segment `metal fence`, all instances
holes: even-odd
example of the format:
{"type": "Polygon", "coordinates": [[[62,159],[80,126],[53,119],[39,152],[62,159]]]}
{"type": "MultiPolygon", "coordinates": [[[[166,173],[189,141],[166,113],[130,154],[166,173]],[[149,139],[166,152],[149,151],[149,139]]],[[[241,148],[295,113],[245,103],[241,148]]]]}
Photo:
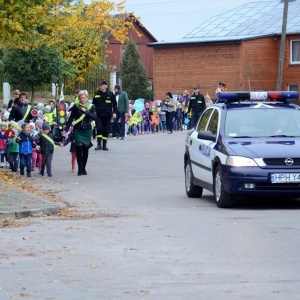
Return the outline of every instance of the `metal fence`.
{"type": "MultiPolygon", "coordinates": [[[[87,76],[83,82],[77,82],[71,87],[64,87],[64,95],[74,95],[75,90],[78,89],[83,89],[88,90],[89,94],[93,94],[97,88],[99,83],[100,82],[102,78],[107,78],[105,79],[109,80],[109,74],[107,70],[103,69],[99,69],[95,71],[95,73],[91,76],[87,76]]],[[[52,90],[52,85],[50,84],[44,84],[46,85],[37,86],[35,89],[35,94],[41,97],[46,97],[50,95],[52,90]]],[[[32,92],[28,89],[28,87],[20,85],[11,85],[11,93],[15,88],[28,93],[32,92]]],[[[5,78],[1,73],[0,75],[0,92],[2,95],[3,91],[3,82],[6,82],[5,78]]]]}

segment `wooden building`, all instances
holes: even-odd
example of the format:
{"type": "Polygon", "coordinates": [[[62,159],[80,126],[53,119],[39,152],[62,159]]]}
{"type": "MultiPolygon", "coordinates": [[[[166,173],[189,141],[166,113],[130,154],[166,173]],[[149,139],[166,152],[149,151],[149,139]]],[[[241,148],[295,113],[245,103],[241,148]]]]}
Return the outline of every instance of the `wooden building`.
{"type": "MultiPolygon", "coordinates": [[[[144,65],[148,79],[151,83],[153,80],[153,48],[149,48],[147,45],[150,43],[157,42],[157,40],[141,23],[138,19],[131,15],[129,17],[134,19],[133,23],[135,30],[129,28],[128,33],[129,38],[130,38],[136,42],[141,58],[141,63],[144,65]]],[[[122,54],[124,53],[126,47],[126,43],[122,44],[115,39],[112,35],[108,35],[109,44],[107,50],[109,51],[109,55],[106,63],[109,71],[114,70],[119,70],[122,58],[122,54]]]]}
{"type": "MultiPolygon", "coordinates": [[[[169,42],[154,43],[147,45],[154,49],[154,99],[161,99],[168,90],[177,95],[186,89],[191,93],[193,85],[199,84],[201,92],[215,98],[215,91],[219,82],[223,82],[232,90],[245,90],[249,91],[266,90],[276,90],[280,48],[283,10],[283,3],[277,3],[271,2],[255,2],[244,5],[214,18],[197,28],[181,40],[169,42]]],[[[300,90],[300,1],[290,3],[287,31],[282,82],[282,90],[300,90]]]]}

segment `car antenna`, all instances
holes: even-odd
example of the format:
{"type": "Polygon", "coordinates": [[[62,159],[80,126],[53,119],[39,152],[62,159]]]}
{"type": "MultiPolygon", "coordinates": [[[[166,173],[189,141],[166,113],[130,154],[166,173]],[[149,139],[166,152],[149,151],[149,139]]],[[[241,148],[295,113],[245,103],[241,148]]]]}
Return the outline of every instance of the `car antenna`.
{"type": "Polygon", "coordinates": [[[248,80],[249,90],[251,93],[251,87],[249,77],[248,80]]]}

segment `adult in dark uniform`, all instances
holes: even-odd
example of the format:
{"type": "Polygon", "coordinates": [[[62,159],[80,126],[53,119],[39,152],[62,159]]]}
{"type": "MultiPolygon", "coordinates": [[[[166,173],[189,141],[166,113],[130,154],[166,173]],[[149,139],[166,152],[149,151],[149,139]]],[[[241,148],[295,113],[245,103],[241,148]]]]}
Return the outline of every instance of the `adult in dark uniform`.
{"type": "Polygon", "coordinates": [[[190,114],[191,112],[191,128],[194,128],[196,125],[199,118],[203,112],[206,108],[206,103],[203,95],[200,93],[198,84],[193,88],[194,91],[190,98],[188,109],[188,112],[186,113],[190,114]]]}
{"type": "Polygon", "coordinates": [[[92,102],[95,106],[97,115],[96,124],[96,128],[97,146],[94,150],[108,150],[107,143],[111,118],[116,118],[117,108],[117,104],[115,95],[110,91],[108,90],[107,86],[107,82],[103,80],[99,85],[99,89],[96,91],[92,102]],[[102,143],[103,140],[103,145],[102,143]]]}

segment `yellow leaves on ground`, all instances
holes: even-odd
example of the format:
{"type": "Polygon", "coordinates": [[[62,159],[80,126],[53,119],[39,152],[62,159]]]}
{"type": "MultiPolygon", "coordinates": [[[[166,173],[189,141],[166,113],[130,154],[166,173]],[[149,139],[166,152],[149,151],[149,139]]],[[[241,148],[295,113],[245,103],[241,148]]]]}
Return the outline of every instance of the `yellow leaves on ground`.
{"type": "Polygon", "coordinates": [[[16,223],[16,220],[11,218],[3,218],[1,219],[0,217],[0,229],[1,227],[3,228],[18,227],[22,226],[20,225],[22,224],[16,223]]]}
{"type": "Polygon", "coordinates": [[[9,227],[13,225],[14,221],[13,219],[9,218],[3,218],[5,219],[0,219],[1,222],[3,227],[9,227]]]}
{"type": "Polygon", "coordinates": [[[7,183],[3,186],[1,186],[1,189],[5,189],[6,191],[12,189],[16,189],[16,188],[25,192],[33,193],[36,195],[42,195],[45,199],[45,195],[46,196],[52,200],[55,200],[52,195],[51,192],[39,191],[33,184],[29,182],[27,178],[26,179],[18,176],[14,174],[10,171],[2,171],[1,169],[0,176],[1,176],[1,180],[7,183]]]}
{"type": "Polygon", "coordinates": [[[95,264],[94,265],[90,265],[90,268],[94,269],[99,268],[99,266],[95,264]]]}

